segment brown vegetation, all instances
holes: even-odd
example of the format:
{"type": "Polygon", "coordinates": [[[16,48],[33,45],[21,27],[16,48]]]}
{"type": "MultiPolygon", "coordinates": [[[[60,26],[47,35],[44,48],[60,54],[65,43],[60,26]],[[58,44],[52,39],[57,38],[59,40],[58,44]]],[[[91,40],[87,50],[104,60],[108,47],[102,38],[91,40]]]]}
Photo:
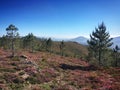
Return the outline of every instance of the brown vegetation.
{"type": "Polygon", "coordinates": [[[2,49],[0,49],[0,89],[9,90],[34,90],[120,90],[120,80],[119,75],[120,77],[120,68],[104,68],[96,67],[92,65],[90,65],[86,62],[80,59],[78,59],[70,57],[65,57],[53,54],[51,54],[47,52],[39,52],[31,53],[27,51],[21,51],[21,53],[17,53],[17,56],[12,58],[8,57],[10,55],[10,51],[6,51],[2,49]],[[21,56],[26,56],[26,58],[25,59],[20,57],[21,56]]]}

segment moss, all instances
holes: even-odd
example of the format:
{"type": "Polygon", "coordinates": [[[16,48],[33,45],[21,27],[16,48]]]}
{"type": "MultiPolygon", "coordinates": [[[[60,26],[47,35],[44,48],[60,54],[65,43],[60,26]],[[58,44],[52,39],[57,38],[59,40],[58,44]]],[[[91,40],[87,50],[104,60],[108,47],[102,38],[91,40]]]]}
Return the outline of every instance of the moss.
{"type": "Polygon", "coordinates": [[[24,75],[26,73],[22,71],[22,72],[19,73],[19,75],[24,75]]]}
{"type": "Polygon", "coordinates": [[[12,83],[8,86],[13,90],[23,90],[24,86],[24,84],[18,84],[12,83]]]}
{"type": "Polygon", "coordinates": [[[11,61],[12,60],[13,61],[20,61],[19,57],[18,56],[12,57],[11,61]]]}
{"type": "Polygon", "coordinates": [[[51,88],[49,84],[43,84],[39,86],[44,90],[51,90],[51,88]]]}
{"type": "Polygon", "coordinates": [[[40,83],[38,79],[35,77],[31,77],[33,76],[29,77],[25,80],[29,81],[29,83],[34,84],[39,84],[40,83]]]}
{"type": "Polygon", "coordinates": [[[4,68],[0,68],[0,72],[8,72],[15,73],[17,71],[14,69],[4,68]]]}

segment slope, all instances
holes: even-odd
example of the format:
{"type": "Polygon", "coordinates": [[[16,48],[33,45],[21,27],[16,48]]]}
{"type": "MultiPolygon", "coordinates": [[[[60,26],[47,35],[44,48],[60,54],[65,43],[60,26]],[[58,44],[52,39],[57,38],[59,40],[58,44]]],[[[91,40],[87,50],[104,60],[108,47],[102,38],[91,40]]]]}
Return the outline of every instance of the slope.
{"type": "MultiPolygon", "coordinates": [[[[84,58],[88,53],[87,46],[85,46],[75,42],[64,42],[65,45],[64,50],[64,56],[75,57],[79,58],[83,57],[84,58]]],[[[55,53],[60,54],[60,47],[59,49],[60,42],[54,42],[52,47],[52,51],[55,53]]]]}
{"type": "Polygon", "coordinates": [[[91,66],[86,62],[83,61],[79,59],[72,58],[66,57],[62,57],[58,55],[42,52],[30,53],[26,51],[21,51],[16,57],[12,58],[8,57],[10,53],[9,51],[0,50],[0,89],[9,90],[120,90],[120,81],[119,77],[120,73],[120,68],[116,68],[104,69],[91,66]],[[114,72],[111,73],[111,70],[114,70],[114,72]],[[24,58],[22,57],[20,56],[24,56],[24,58]]]}

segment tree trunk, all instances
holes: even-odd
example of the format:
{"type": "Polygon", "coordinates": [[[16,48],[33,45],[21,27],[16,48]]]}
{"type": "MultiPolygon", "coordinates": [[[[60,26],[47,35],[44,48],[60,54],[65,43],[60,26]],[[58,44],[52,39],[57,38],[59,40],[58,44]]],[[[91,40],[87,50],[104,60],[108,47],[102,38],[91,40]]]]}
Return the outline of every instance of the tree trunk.
{"type": "Polygon", "coordinates": [[[117,63],[117,53],[115,54],[115,58],[116,62],[115,60],[115,66],[117,67],[118,66],[117,63]]]}
{"type": "Polygon", "coordinates": [[[12,55],[14,58],[14,41],[12,37],[12,55]]]}
{"type": "Polygon", "coordinates": [[[101,54],[102,52],[100,47],[99,52],[99,64],[101,67],[102,62],[101,64],[101,54]]]}

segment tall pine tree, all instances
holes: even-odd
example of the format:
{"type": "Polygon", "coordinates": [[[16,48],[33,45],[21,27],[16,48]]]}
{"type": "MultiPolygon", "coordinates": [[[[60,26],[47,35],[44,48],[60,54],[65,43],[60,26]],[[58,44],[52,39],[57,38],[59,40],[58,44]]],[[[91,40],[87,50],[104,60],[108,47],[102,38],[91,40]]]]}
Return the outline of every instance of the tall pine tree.
{"type": "Polygon", "coordinates": [[[106,32],[106,27],[103,22],[97,27],[99,28],[95,28],[95,32],[94,30],[90,36],[90,40],[88,40],[89,49],[90,53],[92,53],[93,56],[99,61],[99,65],[103,64],[102,63],[101,59],[102,60],[104,60],[104,56],[108,49],[108,47],[109,47],[114,43],[111,42],[112,38],[110,38],[110,36],[108,32],[106,32]]]}
{"type": "Polygon", "coordinates": [[[12,54],[12,56],[14,56],[15,44],[15,39],[17,35],[18,28],[11,24],[12,25],[10,25],[6,28],[7,34],[7,35],[11,41],[12,54]]]}

